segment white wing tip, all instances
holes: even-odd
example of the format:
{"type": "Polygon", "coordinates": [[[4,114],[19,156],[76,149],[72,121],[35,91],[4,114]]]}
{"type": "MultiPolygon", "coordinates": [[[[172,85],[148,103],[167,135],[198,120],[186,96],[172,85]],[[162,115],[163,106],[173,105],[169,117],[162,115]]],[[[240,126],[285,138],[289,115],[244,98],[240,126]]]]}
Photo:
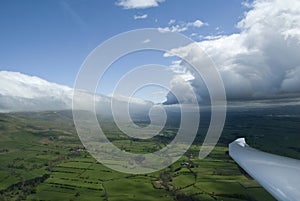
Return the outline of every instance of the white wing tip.
{"type": "Polygon", "coordinates": [[[232,143],[237,144],[242,147],[248,146],[248,144],[246,142],[245,138],[239,138],[237,139],[232,143]]]}

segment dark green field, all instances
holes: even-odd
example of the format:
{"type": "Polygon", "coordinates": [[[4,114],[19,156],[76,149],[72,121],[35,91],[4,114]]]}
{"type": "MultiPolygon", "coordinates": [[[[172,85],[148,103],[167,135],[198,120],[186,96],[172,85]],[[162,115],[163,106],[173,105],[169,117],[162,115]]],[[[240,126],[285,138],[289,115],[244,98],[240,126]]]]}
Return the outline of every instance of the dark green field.
{"type": "MultiPolygon", "coordinates": [[[[132,175],[120,173],[107,168],[94,160],[84,148],[79,140],[74,127],[71,112],[67,111],[53,112],[21,113],[0,114],[0,200],[107,200],[111,201],[130,200],[178,200],[182,201],[197,200],[213,200],[233,201],[252,200],[263,201],[274,200],[261,186],[243,172],[228,155],[228,143],[239,137],[245,137],[250,145],[265,151],[300,159],[300,122],[299,107],[286,108],[260,109],[246,111],[229,111],[224,131],[218,145],[210,155],[205,160],[199,160],[198,155],[202,139],[205,133],[205,129],[201,128],[198,137],[185,156],[171,166],[161,171],[145,175],[132,175]],[[182,165],[185,161],[190,165],[182,165]]],[[[134,141],[123,135],[110,122],[106,122],[104,126],[108,137],[115,145],[125,150],[140,153],[151,152],[162,147],[171,140],[177,129],[173,126],[167,126],[163,132],[164,136],[159,136],[150,141],[134,141]]]]}

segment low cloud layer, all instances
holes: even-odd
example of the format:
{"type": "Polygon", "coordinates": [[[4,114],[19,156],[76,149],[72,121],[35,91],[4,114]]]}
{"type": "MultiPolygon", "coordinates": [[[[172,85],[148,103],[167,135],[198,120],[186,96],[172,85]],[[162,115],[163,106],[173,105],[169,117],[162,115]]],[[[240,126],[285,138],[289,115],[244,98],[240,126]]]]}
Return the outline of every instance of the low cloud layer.
{"type": "MultiPolygon", "coordinates": [[[[212,58],[223,79],[226,90],[228,100],[240,100],[274,98],[297,96],[300,92],[300,1],[296,0],[283,1],[281,0],[256,0],[250,5],[250,9],[236,26],[240,29],[240,33],[229,35],[221,36],[214,39],[202,41],[197,44],[212,58]]],[[[194,60],[200,60],[189,45],[175,50],[172,50],[168,56],[172,55],[172,52],[180,53],[183,57],[192,56],[194,60]]],[[[201,98],[207,97],[205,85],[200,81],[193,80],[189,81],[201,98]]],[[[194,73],[185,63],[180,64],[194,73]]],[[[173,88],[181,89],[181,86],[174,86],[174,82],[170,81],[173,83],[173,88]]],[[[168,94],[168,102],[173,102],[168,94]]],[[[176,82],[180,85],[182,83],[176,82]]]]}
{"type": "MultiPolygon", "coordinates": [[[[0,112],[30,111],[60,110],[72,109],[72,102],[74,90],[72,88],[54,83],[49,82],[38,77],[26,75],[18,72],[0,71],[0,112]]],[[[99,94],[95,94],[96,110],[107,115],[110,115],[110,103],[113,98],[120,105],[126,107],[128,102],[130,103],[132,113],[138,113],[147,111],[154,103],[136,98],[131,98],[119,96],[110,97],[99,94]]],[[[77,102],[83,109],[86,103],[84,98],[77,99],[77,102]]],[[[94,94],[86,92],[82,92],[83,95],[88,96],[94,96],[94,94]]]]}

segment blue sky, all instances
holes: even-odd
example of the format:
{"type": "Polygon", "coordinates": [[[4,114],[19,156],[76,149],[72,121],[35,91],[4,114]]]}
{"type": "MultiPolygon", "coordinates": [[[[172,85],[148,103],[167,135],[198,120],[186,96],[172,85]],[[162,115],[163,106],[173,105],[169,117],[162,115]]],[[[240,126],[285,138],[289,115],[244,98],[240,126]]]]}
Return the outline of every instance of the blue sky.
{"type": "MultiPolygon", "coordinates": [[[[72,87],[78,72],[82,64],[91,51],[103,42],[116,35],[130,30],[146,28],[156,28],[162,31],[178,32],[192,38],[210,57],[214,62],[224,84],[228,100],[238,100],[269,99],[300,96],[300,32],[300,0],[294,0],[151,0],[112,0],[108,1],[84,0],[67,0],[63,1],[47,0],[40,1],[36,0],[3,0],[0,4],[0,70],[14,71],[37,76],[52,82],[72,87]]],[[[144,52],[123,58],[115,63],[102,81],[102,85],[97,91],[104,94],[110,94],[116,83],[123,74],[140,65],[156,63],[169,66],[180,66],[188,71],[180,74],[182,78],[186,79],[192,71],[188,66],[184,66],[184,62],[174,63],[174,58],[164,57],[162,53],[144,52]]],[[[208,97],[203,82],[191,79],[181,82],[175,74],[169,81],[171,89],[182,95],[182,99],[186,101],[190,94],[187,84],[192,84],[192,88],[200,98],[208,97]]],[[[193,56],[195,60],[201,62],[196,52],[188,47],[183,47],[177,51],[193,56]]],[[[158,89],[148,89],[141,92],[139,96],[144,98],[152,94],[158,94],[158,89]]],[[[165,92],[154,100],[158,103],[167,97],[165,92]]]]}
{"type": "MultiPolygon", "coordinates": [[[[133,29],[167,27],[170,20],[176,20],[176,23],[184,23],[193,22],[198,19],[209,25],[198,28],[192,27],[183,33],[190,37],[192,33],[197,33],[197,36],[193,36],[193,40],[200,40],[199,35],[205,36],[209,35],[228,34],[239,32],[235,25],[242,17],[247,8],[242,5],[242,0],[233,0],[229,1],[223,0],[167,0],[159,4],[159,6],[142,9],[125,9],[124,7],[116,5],[118,1],[98,1],[94,0],[88,1],[81,0],[69,1],[43,0],[45,1],[31,0],[24,1],[20,0],[5,0],[1,1],[0,12],[0,70],[16,71],[31,75],[38,76],[52,82],[72,86],[77,73],[82,63],[88,54],[97,46],[114,35],[133,29]],[[147,15],[147,18],[141,19],[134,19],[134,16],[143,16],[147,15]]],[[[120,76],[116,72],[111,74],[111,78],[120,76]]],[[[108,93],[109,89],[102,91],[108,93]]]]}

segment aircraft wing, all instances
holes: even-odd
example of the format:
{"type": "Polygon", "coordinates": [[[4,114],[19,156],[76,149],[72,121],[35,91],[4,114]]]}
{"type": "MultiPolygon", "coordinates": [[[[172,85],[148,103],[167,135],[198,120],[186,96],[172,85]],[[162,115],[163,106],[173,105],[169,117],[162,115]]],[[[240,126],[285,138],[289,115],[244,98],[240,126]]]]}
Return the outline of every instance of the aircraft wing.
{"type": "Polygon", "coordinates": [[[260,151],[256,149],[250,147],[246,142],[244,138],[240,138],[229,144],[229,154],[240,166],[272,195],[278,200],[283,201],[293,201],[300,200],[300,161],[295,159],[290,158],[276,155],[260,151]]]}

